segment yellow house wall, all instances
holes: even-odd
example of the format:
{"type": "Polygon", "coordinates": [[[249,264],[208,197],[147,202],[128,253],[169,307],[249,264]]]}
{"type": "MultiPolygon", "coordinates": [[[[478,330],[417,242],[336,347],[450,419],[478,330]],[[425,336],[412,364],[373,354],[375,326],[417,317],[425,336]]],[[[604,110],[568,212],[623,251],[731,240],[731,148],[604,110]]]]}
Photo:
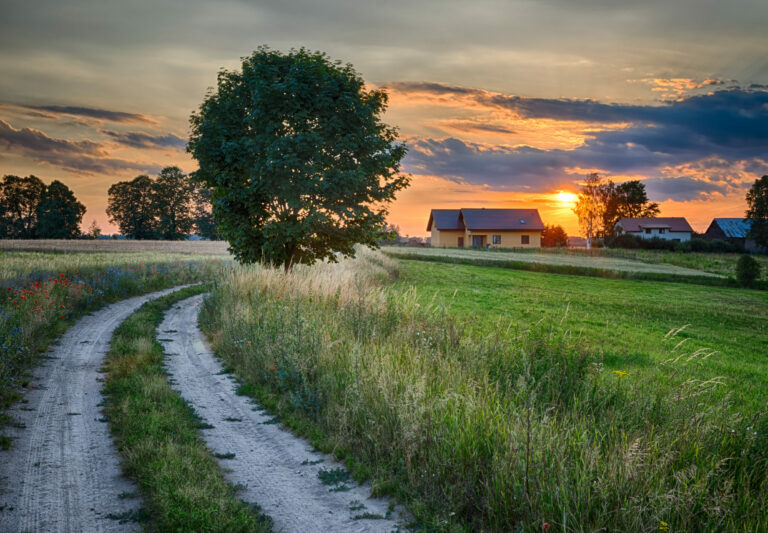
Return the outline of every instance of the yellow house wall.
{"type": "Polygon", "coordinates": [[[521,230],[519,231],[477,231],[475,232],[467,231],[465,239],[465,247],[472,247],[471,235],[486,235],[485,243],[490,244],[492,248],[541,248],[541,231],[529,231],[521,230]],[[493,244],[493,235],[501,235],[501,244],[493,244]],[[529,236],[529,244],[524,245],[521,238],[524,234],[529,236]]]}
{"type": "MultiPolygon", "coordinates": [[[[465,237],[465,231],[442,231],[438,230],[433,226],[431,233],[431,246],[436,247],[458,247],[458,237],[465,237]]],[[[465,245],[466,247],[466,240],[465,245]]]]}

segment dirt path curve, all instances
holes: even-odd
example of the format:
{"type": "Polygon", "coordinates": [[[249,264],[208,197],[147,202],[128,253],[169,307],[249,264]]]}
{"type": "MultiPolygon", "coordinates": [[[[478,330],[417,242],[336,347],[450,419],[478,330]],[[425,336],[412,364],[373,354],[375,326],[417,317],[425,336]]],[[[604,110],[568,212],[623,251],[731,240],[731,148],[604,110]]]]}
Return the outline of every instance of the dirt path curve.
{"type": "Polygon", "coordinates": [[[322,469],[334,469],[341,466],[328,456],[313,451],[310,444],[282,429],[248,399],[235,393],[235,383],[230,376],[222,374],[222,366],[210,351],[197,325],[197,319],[203,296],[199,295],[179,302],[168,310],[158,330],[158,336],[165,349],[169,372],[174,379],[174,386],[212,428],[202,432],[209,447],[217,454],[236,454],[233,458],[220,461],[230,482],[246,486],[240,496],[246,501],[258,503],[273,520],[277,532],[388,532],[398,529],[394,519],[385,519],[388,501],[370,498],[370,489],[350,481],[335,492],[319,481],[318,472],[322,469]],[[379,519],[354,518],[366,513],[381,515],[379,519]]]}
{"type": "Polygon", "coordinates": [[[90,532],[135,531],[139,526],[106,516],[132,512],[141,505],[136,498],[137,490],[131,481],[122,476],[119,460],[100,410],[102,387],[100,369],[112,335],[117,326],[144,303],[181,288],[177,287],[117,302],[78,320],[49,351],[49,361],[35,369],[31,390],[25,396],[25,401],[9,410],[21,427],[13,430],[15,438],[11,450],[0,452],[0,532],[90,532]]]}

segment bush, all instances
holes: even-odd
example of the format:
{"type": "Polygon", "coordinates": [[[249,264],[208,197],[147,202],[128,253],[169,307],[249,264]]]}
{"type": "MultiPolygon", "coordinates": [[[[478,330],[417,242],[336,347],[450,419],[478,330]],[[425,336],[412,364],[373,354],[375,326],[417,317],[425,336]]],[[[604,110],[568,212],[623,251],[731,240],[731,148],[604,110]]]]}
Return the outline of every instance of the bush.
{"type": "Polygon", "coordinates": [[[754,258],[746,254],[740,257],[737,263],[736,270],[736,276],[739,284],[745,287],[753,285],[760,275],[761,266],[754,258]]]}
{"type": "Polygon", "coordinates": [[[744,253],[744,248],[731,242],[719,239],[706,239],[695,237],[688,241],[682,242],[657,238],[645,239],[637,236],[624,233],[614,236],[607,237],[605,240],[606,245],[615,248],[633,249],[660,250],[683,252],[722,253],[744,253]]]}

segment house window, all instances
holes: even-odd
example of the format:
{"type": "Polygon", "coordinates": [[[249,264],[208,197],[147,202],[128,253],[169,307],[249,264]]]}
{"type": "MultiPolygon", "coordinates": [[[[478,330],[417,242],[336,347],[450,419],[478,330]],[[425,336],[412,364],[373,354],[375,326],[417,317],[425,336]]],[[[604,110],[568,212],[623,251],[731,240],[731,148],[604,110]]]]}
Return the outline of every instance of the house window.
{"type": "Polygon", "coordinates": [[[494,245],[500,245],[501,243],[501,235],[493,235],[492,237],[492,241],[494,245]]]}
{"type": "Polygon", "coordinates": [[[646,234],[651,234],[651,230],[650,228],[646,228],[645,231],[646,234]]]}
{"type": "Polygon", "coordinates": [[[522,235],[521,238],[521,244],[525,245],[530,244],[530,236],[528,235],[522,235]]]}
{"type": "Polygon", "coordinates": [[[659,231],[660,234],[664,234],[666,232],[665,228],[660,228],[659,231]]]}

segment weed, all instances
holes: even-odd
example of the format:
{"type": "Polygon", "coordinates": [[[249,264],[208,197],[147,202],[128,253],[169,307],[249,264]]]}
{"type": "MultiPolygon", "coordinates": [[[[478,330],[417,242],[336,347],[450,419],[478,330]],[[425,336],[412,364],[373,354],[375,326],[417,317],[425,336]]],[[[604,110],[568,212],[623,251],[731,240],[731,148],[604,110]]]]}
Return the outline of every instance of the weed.
{"type": "Polygon", "coordinates": [[[236,454],[231,452],[227,452],[229,453],[212,453],[214,454],[212,455],[218,459],[227,460],[235,458],[236,454]]]}

